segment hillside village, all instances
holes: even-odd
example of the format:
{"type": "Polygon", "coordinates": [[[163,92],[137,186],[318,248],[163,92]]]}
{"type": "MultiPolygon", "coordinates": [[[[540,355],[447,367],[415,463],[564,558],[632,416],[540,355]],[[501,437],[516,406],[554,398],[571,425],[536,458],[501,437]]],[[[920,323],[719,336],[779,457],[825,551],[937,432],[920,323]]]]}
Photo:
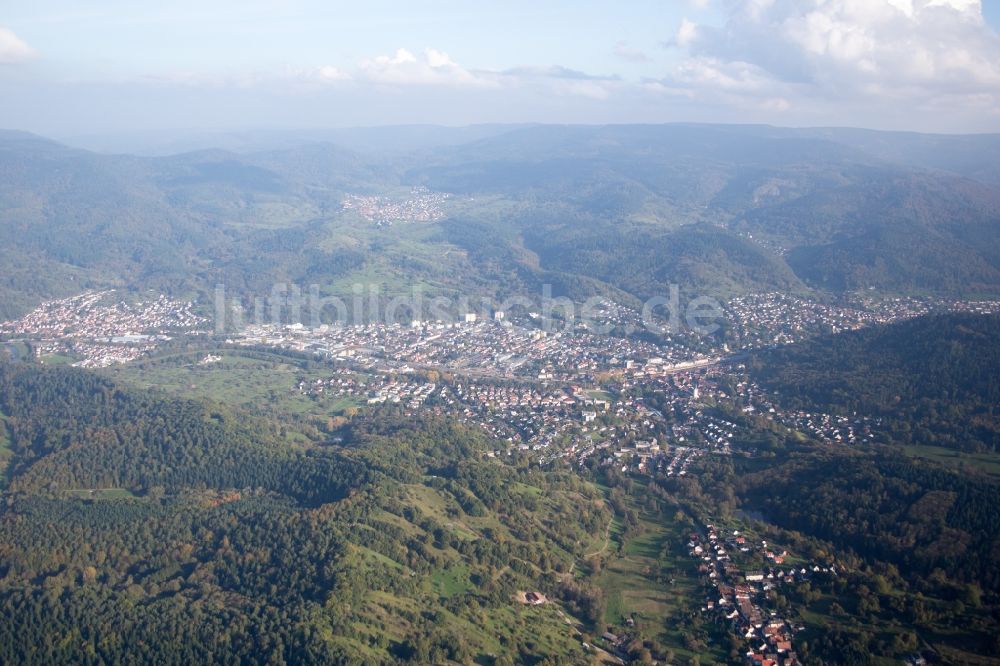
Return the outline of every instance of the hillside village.
{"type": "Polygon", "coordinates": [[[735,530],[726,533],[712,524],[706,524],[703,530],[692,532],[686,545],[690,556],[697,564],[698,573],[713,591],[700,610],[714,621],[728,626],[737,635],[742,637],[745,652],[744,661],[750,666],[797,666],[800,662],[794,648],[794,637],[801,628],[774,608],[772,591],[810,580],[816,576],[837,577],[836,568],[800,562],[790,563],[794,559],[785,549],[780,552],[766,541],[754,538],[735,530]],[[764,567],[751,568],[754,561],[764,562],[764,567]]]}
{"type": "Polygon", "coordinates": [[[342,202],[342,210],[347,211],[354,211],[364,219],[378,226],[390,226],[395,222],[433,222],[442,219],[445,214],[442,207],[451,197],[449,193],[432,192],[422,187],[414,187],[406,197],[397,198],[375,195],[350,194],[342,202]]]}

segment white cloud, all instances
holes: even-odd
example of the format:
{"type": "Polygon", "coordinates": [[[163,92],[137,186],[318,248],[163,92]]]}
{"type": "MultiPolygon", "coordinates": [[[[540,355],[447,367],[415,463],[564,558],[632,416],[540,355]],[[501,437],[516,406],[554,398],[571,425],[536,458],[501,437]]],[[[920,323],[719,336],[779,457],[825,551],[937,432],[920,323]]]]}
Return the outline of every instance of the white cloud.
{"type": "Polygon", "coordinates": [[[559,66],[522,66],[500,71],[467,68],[457,63],[445,52],[429,47],[419,56],[402,47],[391,56],[385,55],[363,60],[353,78],[357,82],[391,87],[434,86],[485,90],[498,89],[511,89],[533,90],[541,93],[584,97],[595,100],[608,99],[614,91],[623,85],[617,76],[597,76],[559,66]]]}
{"type": "Polygon", "coordinates": [[[307,67],[287,66],[278,70],[203,73],[177,70],[143,76],[143,82],[169,84],[191,88],[214,89],[268,90],[290,94],[314,94],[331,90],[356,95],[367,89],[398,92],[409,89],[420,95],[420,88],[435,87],[456,91],[475,92],[502,90],[548,98],[555,96],[574,96],[604,101],[627,86],[618,76],[599,76],[560,66],[520,66],[501,71],[467,68],[457,63],[444,51],[432,48],[416,54],[405,48],[400,48],[390,55],[381,55],[362,60],[352,70],[330,65],[307,67]]]}
{"type": "Polygon", "coordinates": [[[796,86],[789,84],[776,83],[767,71],[752,63],[737,61],[726,61],[709,57],[691,57],[682,62],[671,76],[659,81],[646,81],[643,87],[651,93],[681,98],[715,107],[745,110],[750,109],[782,114],[794,107],[790,100],[796,95],[796,86]]]}
{"type": "Polygon", "coordinates": [[[590,80],[564,80],[554,84],[554,90],[557,94],[584,97],[595,100],[607,100],[611,95],[612,89],[606,82],[590,80]]]}
{"type": "Polygon", "coordinates": [[[359,66],[358,78],[374,83],[392,85],[410,85],[488,88],[497,87],[498,83],[493,75],[487,72],[473,72],[454,62],[447,53],[428,47],[419,57],[404,48],[400,48],[392,56],[382,55],[362,61],[359,66]]]}
{"type": "Polygon", "coordinates": [[[649,62],[651,59],[646,53],[641,50],[629,46],[623,42],[618,42],[615,46],[613,50],[614,55],[624,60],[632,62],[649,62]]]}
{"type": "Polygon", "coordinates": [[[690,58],[678,67],[678,81],[690,87],[704,87],[722,91],[752,94],[764,94],[774,88],[773,80],[766,72],[752,63],[742,62],[725,62],[711,58],[690,58]]]}
{"type": "Polygon", "coordinates": [[[334,66],[326,65],[317,68],[314,72],[315,78],[322,82],[331,82],[346,81],[351,79],[351,76],[347,73],[334,66]]]}
{"type": "Polygon", "coordinates": [[[0,26],[0,64],[17,64],[31,59],[37,56],[37,51],[30,46],[17,36],[14,32],[7,28],[0,26]]]}
{"type": "Polygon", "coordinates": [[[219,72],[210,73],[188,70],[175,70],[141,76],[141,80],[146,83],[160,83],[207,90],[234,89],[248,90],[265,89],[286,93],[307,93],[327,89],[336,84],[342,84],[354,80],[350,73],[331,65],[303,68],[288,66],[275,70],[254,70],[219,72]]]}
{"type": "Polygon", "coordinates": [[[685,18],[682,21],[674,38],[674,44],[681,47],[688,47],[698,39],[699,32],[697,24],[685,18]]]}
{"type": "Polygon", "coordinates": [[[943,104],[970,104],[1000,107],[1000,38],[983,21],[981,0],[732,0],[728,22],[722,27],[699,26],[685,18],[669,45],[686,48],[688,56],[661,84],[664,90],[685,90],[685,95],[713,99],[721,95],[742,95],[757,104],[764,100],[778,110],[825,100],[831,110],[847,104],[897,104],[901,112],[915,107],[940,109],[943,104]]]}
{"type": "Polygon", "coordinates": [[[538,67],[534,66],[522,66],[499,72],[500,80],[504,86],[521,88],[530,87],[540,93],[583,97],[593,100],[608,100],[616,90],[621,90],[625,85],[618,76],[600,76],[559,66],[538,67]]]}

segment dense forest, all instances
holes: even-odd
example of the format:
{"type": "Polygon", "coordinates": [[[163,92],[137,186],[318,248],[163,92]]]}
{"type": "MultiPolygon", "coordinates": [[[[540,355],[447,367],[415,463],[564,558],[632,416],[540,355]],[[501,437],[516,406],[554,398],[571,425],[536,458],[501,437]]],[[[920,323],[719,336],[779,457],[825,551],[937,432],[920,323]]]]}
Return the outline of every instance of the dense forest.
{"type": "Polygon", "coordinates": [[[565,571],[610,518],[596,488],[573,475],[522,470],[486,460],[481,435],[437,419],[403,421],[390,415],[356,422],[340,433],[341,444],[298,448],[278,445],[277,435],[266,425],[220,407],[125,390],[84,371],[0,365],[0,401],[13,450],[0,522],[0,600],[7,620],[0,631],[0,662],[47,663],[75,659],[84,663],[356,663],[462,661],[489,654],[498,664],[537,660],[559,654],[561,664],[587,661],[557,615],[523,618],[528,609],[512,602],[516,590],[541,589],[552,595],[566,595],[584,616],[594,597],[572,584],[566,587],[546,572],[565,571]]]}
{"type": "Polygon", "coordinates": [[[894,452],[872,454],[806,449],[790,455],[788,460],[767,469],[743,475],[737,485],[744,498],[775,522],[823,539],[871,559],[893,563],[912,581],[928,578],[937,571],[956,584],[976,584],[996,595],[1000,590],[1000,564],[995,557],[1000,550],[1000,523],[993,508],[1000,502],[1000,484],[993,480],[909,459],[894,452]]]}
{"type": "Polygon", "coordinates": [[[743,493],[775,520],[877,560],[892,562],[915,580],[941,570],[956,583],[976,583],[993,592],[1000,592],[1000,574],[996,556],[1000,549],[1000,524],[993,509],[1000,500],[1000,482],[972,465],[950,466],[907,455],[913,445],[932,445],[969,453],[996,452],[1000,439],[1000,317],[952,314],[923,317],[890,325],[842,333],[756,353],[749,362],[750,373],[772,391],[782,407],[845,414],[860,414],[877,418],[880,432],[872,446],[848,447],[790,443],[779,460],[761,470],[750,470],[739,479],[743,493]]]}

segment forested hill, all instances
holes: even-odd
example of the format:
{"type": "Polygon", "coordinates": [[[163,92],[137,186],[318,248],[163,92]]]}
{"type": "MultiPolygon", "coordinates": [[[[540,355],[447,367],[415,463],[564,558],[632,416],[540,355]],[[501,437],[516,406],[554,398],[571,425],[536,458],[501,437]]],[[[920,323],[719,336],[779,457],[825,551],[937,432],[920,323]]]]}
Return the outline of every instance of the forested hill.
{"type": "MultiPolygon", "coordinates": [[[[899,588],[881,600],[927,632],[935,622],[949,623],[958,630],[970,632],[970,648],[996,655],[996,612],[992,605],[1000,586],[1000,527],[995,508],[1000,500],[996,463],[1000,434],[1000,317],[965,314],[929,315],[893,324],[833,335],[754,353],[748,363],[751,376],[770,392],[780,411],[800,410],[811,415],[868,416],[876,440],[873,444],[820,443],[809,439],[806,429],[787,439],[785,450],[770,458],[736,462],[743,468],[734,481],[741,500],[776,524],[831,542],[841,557],[858,557],[896,582],[883,585],[883,592],[899,588]],[[905,589],[917,595],[912,602],[901,604],[894,592],[905,589]],[[931,596],[951,604],[929,602],[931,596]]],[[[858,605],[859,615],[870,618],[883,611],[865,602],[858,605]]]]}
{"type": "Polygon", "coordinates": [[[97,154],[25,134],[0,131],[0,320],[18,316],[44,300],[109,286],[178,293],[208,292],[219,282],[247,297],[269,292],[274,281],[319,285],[332,294],[355,282],[437,285],[443,293],[508,291],[535,296],[540,281],[570,286],[560,290],[581,299],[600,292],[644,299],[676,283],[691,293],[721,296],[760,291],[931,293],[960,297],[1000,294],[1000,187],[995,176],[1000,140],[997,136],[946,137],[708,125],[647,125],[639,126],[540,126],[476,131],[397,129],[359,153],[325,142],[280,142],[281,149],[241,153],[215,149],[162,157],[97,154]],[[376,220],[345,204],[361,196],[392,219],[376,220]],[[433,215],[421,220],[407,219],[408,201],[433,207],[433,215]],[[385,145],[412,146],[411,150],[385,150],[385,145]]]}
{"type": "Polygon", "coordinates": [[[843,414],[857,413],[885,419],[891,439],[902,444],[933,444],[970,451],[1000,451],[1000,317],[965,314],[949,314],[923,317],[895,324],[832,335],[799,344],[760,352],[751,359],[751,373],[768,388],[779,392],[778,401],[786,407],[843,414]]]}
{"type": "Polygon", "coordinates": [[[313,505],[342,497],[348,488],[365,480],[364,468],[349,460],[306,454],[281,445],[273,425],[234,414],[225,407],[125,391],[97,375],[74,369],[44,369],[34,366],[0,364],[0,409],[6,416],[12,456],[7,472],[10,491],[20,493],[76,491],[80,489],[123,488],[143,495],[155,489],[173,494],[185,488],[262,488],[288,495],[313,505]]]}
{"type": "Polygon", "coordinates": [[[124,390],[89,372],[0,364],[0,441],[11,448],[0,514],[0,602],[6,622],[0,624],[0,663],[324,664],[477,663],[589,663],[577,637],[554,608],[529,609],[513,600],[518,590],[543,590],[593,629],[601,615],[598,594],[578,583],[560,578],[606,529],[611,517],[598,489],[574,475],[517,470],[484,457],[482,435],[448,421],[376,415],[372,421],[358,420],[341,433],[342,444],[290,442],[277,427],[213,405],[124,390]]]}

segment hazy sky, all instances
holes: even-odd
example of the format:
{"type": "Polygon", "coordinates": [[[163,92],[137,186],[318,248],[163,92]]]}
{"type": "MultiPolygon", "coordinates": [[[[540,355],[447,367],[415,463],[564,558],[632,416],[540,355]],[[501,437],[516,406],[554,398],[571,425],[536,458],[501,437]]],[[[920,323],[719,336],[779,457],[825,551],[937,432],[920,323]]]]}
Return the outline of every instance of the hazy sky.
{"type": "Polygon", "coordinates": [[[300,128],[419,123],[460,124],[491,122],[764,122],[780,125],[829,125],[945,131],[1000,131],[1000,0],[543,0],[426,0],[345,2],[310,0],[174,0],[170,2],[36,0],[0,4],[0,126],[61,136],[122,130],[300,128]]]}

